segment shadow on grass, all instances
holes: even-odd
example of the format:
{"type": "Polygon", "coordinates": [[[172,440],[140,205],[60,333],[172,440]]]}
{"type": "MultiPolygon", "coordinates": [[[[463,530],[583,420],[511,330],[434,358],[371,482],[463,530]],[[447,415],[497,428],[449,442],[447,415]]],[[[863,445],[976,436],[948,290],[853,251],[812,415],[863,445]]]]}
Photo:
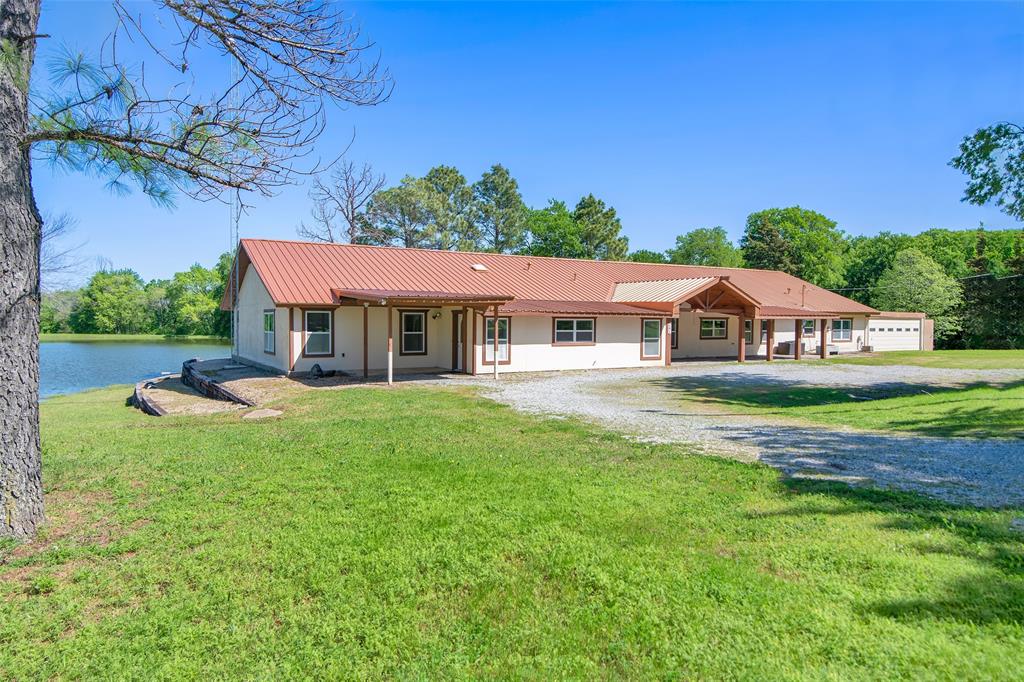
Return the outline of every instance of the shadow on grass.
{"type": "Polygon", "coordinates": [[[974,509],[949,504],[917,494],[849,486],[841,483],[800,479],[783,479],[782,483],[792,495],[810,495],[825,498],[825,503],[792,507],[783,511],[756,513],[751,517],[854,514],[870,513],[884,516],[883,528],[917,534],[928,533],[951,538],[952,542],[916,543],[910,549],[921,554],[942,554],[974,561],[980,570],[972,575],[953,580],[937,595],[878,602],[863,606],[863,613],[905,621],[939,619],[971,624],[1002,623],[1024,625],[1024,534],[1011,528],[997,517],[980,517],[974,509]]]}
{"type": "Polygon", "coordinates": [[[732,407],[742,414],[774,415],[789,418],[799,418],[863,428],[903,431],[938,437],[970,436],[1024,438],[1024,381],[1001,384],[972,383],[937,387],[928,384],[894,381],[867,386],[820,386],[800,384],[768,374],[723,374],[696,376],[678,376],[659,379],[654,384],[689,400],[697,399],[712,405],[725,408],[732,407]]]}

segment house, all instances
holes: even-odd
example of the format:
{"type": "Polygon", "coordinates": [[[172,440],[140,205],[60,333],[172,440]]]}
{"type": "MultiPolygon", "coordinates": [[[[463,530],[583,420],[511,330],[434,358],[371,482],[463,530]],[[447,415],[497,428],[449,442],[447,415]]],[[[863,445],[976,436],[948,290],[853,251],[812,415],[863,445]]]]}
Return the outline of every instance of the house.
{"type": "Polygon", "coordinates": [[[909,334],[887,330],[917,328],[920,340],[927,326],[920,315],[881,312],[778,271],[604,261],[256,239],[243,239],[232,271],[237,273],[237,308],[232,279],[221,308],[236,311],[235,360],[283,373],[306,373],[315,365],[360,376],[383,370],[390,381],[396,369],[438,368],[474,374],[487,373],[657,366],[688,358],[731,357],[741,362],[748,358],[856,352],[872,345],[874,336],[884,337],[887,348],[906,344],[909,334]]]}

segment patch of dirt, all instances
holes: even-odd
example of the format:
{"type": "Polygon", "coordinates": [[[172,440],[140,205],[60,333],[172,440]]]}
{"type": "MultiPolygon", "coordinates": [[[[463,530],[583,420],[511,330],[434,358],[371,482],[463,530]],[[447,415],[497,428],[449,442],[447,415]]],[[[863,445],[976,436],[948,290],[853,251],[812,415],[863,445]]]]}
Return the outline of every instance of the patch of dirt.
{"type": "Polygon", "coordinates": [[[150,522],[141,518],[125,528],[113,521],[108,513],[113,501],[111,493],[100,491],[72,491],[62,490],[46,493],[45,498],[47,520],[37,537],[31,541],[16,545],[7,552],[0,554],[0,585],[21,583],[26,589],[12,591],[8,596],[24,594],[39,575],[48,574],[59,584],[68,581],[74,572],[92,561],[87,557],[70,559],[58,564],[49,563],[62,547],[109,546],[113,541],[139,529],[150,522]]]}
{"type": "Polygon", "coordinates": [[[183,384],[179,377],[165,379],[154,383],[149,387],[143,389],[146,397],[164,409],[170,415],[186,414],[191,415],[211,414],[234,411],[245,408],[241,405],[226,401],[215,400],[205,397],[190,387],[183,384]]]}

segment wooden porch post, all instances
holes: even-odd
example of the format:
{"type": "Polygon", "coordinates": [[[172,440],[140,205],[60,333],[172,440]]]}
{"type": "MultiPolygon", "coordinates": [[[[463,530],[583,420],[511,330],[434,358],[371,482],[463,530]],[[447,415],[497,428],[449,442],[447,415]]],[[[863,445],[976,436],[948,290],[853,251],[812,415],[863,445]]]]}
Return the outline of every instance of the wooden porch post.
{"type": "Polygon", "coordinates": [[[472,320],[470,317],[470,308],[463,306],[462,323],[461,321],[460,337],[462,340],[462,362],[461,364],[463,373],[470,373],[468,365],[468,349],[469,341],[468,326],[472,320]]]}
{"type": "Polygon", "coordinates": [[[737,349],[737,362],[741,363],[745,362],[746,347],[745,334],[745,324],[746,320],[745,316],[741,314],[738,318],[739,327],[737,349]]]}
{"type": "Polygon", "coordinates": [[[774,359],[775,321],[776,320],[772,319],[768,320],[767,339],[766,361],[771,361],[774,359]]]}
{"type": "MultiPolygon", "coordinates": [[[[674,326],[673,318],[666,318],[665,322],[662,326],[665,334],[665,340],[664,344],[665,352],[665,366],[671,366],[672,362],[671,353],[671,339],[674,326]]],[[[677,329],[676,332],[678,334],[677,329]]]]}
{"type": "Polygon", "coordinates": [[[471,369],[470,374],[475,376],[477,373],[477,363],[476,348],[477,334],[476,319],[477,309],[473,308],[471,321],[472,335],[471,353],[470,357],[471,361],[471,369]]]}
{"type": "Polygon", "coordinates": [[[828,318],[821,319],[820,344],[820,358],[825,360],[828,356],[827,345],[827,334],[828,318]]]}
{"type": "Polygon", "coordinates": [[[387,382],[389,385],[393,384],[393,321],[392,308],[389,303],[387,307],[387,367],[387,382]]]}
{"type": "Polygon", "coordinates": [[[802,353],[802,333],[803,321],[800,319],[795,319],[795,334],[794,357],[795,360],[800,360],[802,353]]]}
{"type": "Polygon", "coordinates": [[[499,343],[498,306],[499,305],[495,304],[493,310],[494,339],[493,340],[493,376],[496,381],[498,379],[499,369],[499,343]]]}
{"type": "Polygon", "coordinates": [[[363,372],[364,380],[368,379],[368,310],[369,304],[364,302],[362,320],[363,326],[363,372]]]}

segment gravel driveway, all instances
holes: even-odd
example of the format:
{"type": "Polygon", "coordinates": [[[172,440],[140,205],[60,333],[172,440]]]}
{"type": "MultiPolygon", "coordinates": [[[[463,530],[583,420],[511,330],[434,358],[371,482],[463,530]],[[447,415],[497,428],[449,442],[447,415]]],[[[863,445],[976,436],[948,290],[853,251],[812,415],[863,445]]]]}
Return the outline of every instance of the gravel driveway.
{"type": "Polygon", "coordinates": [[[922,492],[951,502],[985,506],[1024,506],[1024,440],[945,438],[853,431],[824,426],[806,426],[773,422],[768,418],[696,409],[673,398],[673,394],[693,382],[731,383],[738,386],[817,385],[873,389],[910,386],[933,387],[983,382],[1002,383],[1024,379],[1024,370],[953,370],[917,367],[838,365],[813,363],[737,363],[693,362],[663,368],[505,376],[498,382],[476,378],[487,396],[523,411],[539,414],[577,416],[645,440],[660,442],[688,442],[706,453],[749,461],[759,460],[793,476],[825,478],[922,492]]]}

